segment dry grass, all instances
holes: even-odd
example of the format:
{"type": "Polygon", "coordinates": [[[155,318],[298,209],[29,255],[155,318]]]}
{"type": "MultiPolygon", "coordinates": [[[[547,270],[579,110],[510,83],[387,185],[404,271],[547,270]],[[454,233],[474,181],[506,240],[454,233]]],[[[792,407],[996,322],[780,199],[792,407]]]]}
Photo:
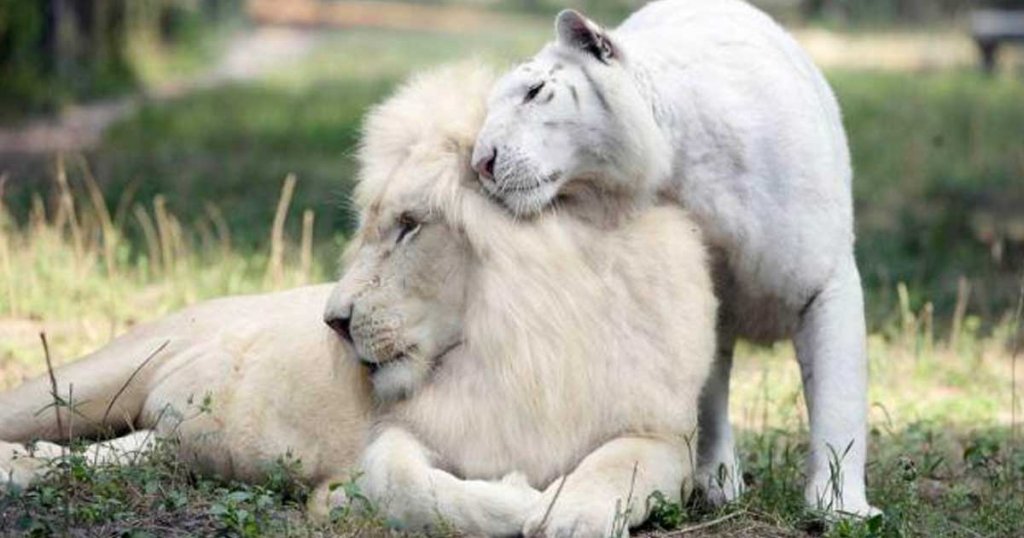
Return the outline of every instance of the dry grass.
{"type": "Polygon", "coordinates": [[[0,387],[9,387],[42,370],[38,333],[48,334],[58,364],[96,348],[129,327],[203,299],[223,295],[267,291],[324,280],[319,267],[314,265],[313,212],[308,210],[304,214],[301,240],[289,238],[284,228],[290,212],[289,201],[296,184],[293,175],[286,179],[275,219],[267,234],[271,247],[267,253],[245,253],[232,249],[230,235],[218,208],[209,201],[207,216],[186,226],[170,211],[161,195],[148,204],[123,201],[114,213],[107,207],[86,167],[68,167],[59,159],[54,188],[55,210],[47,212],[40,196],[27,223],[15,223],[0,201],[0,368],[0,387]],[[127,239],[142,236],[138,249],[127,239]]]}

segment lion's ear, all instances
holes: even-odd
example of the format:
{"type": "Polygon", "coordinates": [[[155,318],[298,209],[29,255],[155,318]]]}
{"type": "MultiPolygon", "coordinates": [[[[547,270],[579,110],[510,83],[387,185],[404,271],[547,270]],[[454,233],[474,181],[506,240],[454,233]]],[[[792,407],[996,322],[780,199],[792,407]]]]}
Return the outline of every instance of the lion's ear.
{"type": "Polygon", "coordinates": [[[607,63],[611,60],[619,57],[618,49],[608,36],[606,31],[597,24],[575,10],[567,9],[562,11],[557,15],[555,24],[556,38],[559,44],[588,53],[603,63],[607,63]]]}

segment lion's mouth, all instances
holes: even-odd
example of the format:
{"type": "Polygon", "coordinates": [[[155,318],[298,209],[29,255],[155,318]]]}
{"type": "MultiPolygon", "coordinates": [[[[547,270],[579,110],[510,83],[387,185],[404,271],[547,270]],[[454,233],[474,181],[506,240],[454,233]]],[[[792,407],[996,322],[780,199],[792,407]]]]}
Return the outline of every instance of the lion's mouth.
{"type": "Polygon", "coordinates": [[[399,354],[386,361],[381,362],[368,360],[360,357],[359,362],[373,375],[382,370],[408,363],[411,358],[408,353],[399,353],[399,354]]]}
{"type": "Polygon", "coordinates": [[[367,368],[370,374],[373,375],[384,369],[398,366],[407,362],[410,360],[410,356],[405,353],[401,353],[385,362],[377,362],[364,360],[360,360],[367,368]]]}
{"type": "MultiPolygon", "coordinates": [[[[400,367],[412,361],[413,356],[406,352],[400,352],[387,361],[381,362],[370,361],[361,359],[360,362],[364,364],[372,377],[382,371],[395,368],[400,367]]],[[[432,359],[428,361],[431,370],[435,369],[442,363],[443,359],[449,355],[463,344],[462,340],[456,342],[444,349],[432,359]]]]}

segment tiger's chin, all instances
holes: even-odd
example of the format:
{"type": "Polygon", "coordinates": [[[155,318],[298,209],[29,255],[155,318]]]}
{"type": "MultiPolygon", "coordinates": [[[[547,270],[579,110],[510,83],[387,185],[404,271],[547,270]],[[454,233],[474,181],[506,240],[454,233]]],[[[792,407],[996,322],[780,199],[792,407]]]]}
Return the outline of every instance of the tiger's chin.
{"type": "Polygon", "coordinates": [[[530,181],[533,186],[521,188],[496,187],[494,181],[481,181],[486,192],[512,215],[517,218],[531,218],[549,209],[573,214],[576,218],[602,229],[612,229],[633,217],[639,209],[656,202],[655,198],[636,193],[630,188],[617,188],[595,179],[593,175],[581,175],[571,180],[559,179],[541,183],[530,181]]]}
{"type": "Polygon", "coordinates": [[[528,180],[529,185],[517,186],[515,182],[505,182],[499,187],[494,181],[482,181],[485,191],[494,199],[514,215],[521,217],[528,217],[535,216],[555,201],[558,197],[562,181],[557,179],[554,180],[528,180]]]}

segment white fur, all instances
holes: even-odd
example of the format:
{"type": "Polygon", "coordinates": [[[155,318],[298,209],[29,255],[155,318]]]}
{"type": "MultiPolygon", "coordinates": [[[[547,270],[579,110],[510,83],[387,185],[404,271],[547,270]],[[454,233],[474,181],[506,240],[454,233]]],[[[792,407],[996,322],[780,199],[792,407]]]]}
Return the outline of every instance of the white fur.
{"type": "Polygon", "coordinates": [[[649,497],[655,490],[677,500],[691,475],[696,439],[697,401],[714,352],[715,301],[699,232],[683,213],[672,207],[650,208],[613,230],[602,231],[575,217],[551,212],[528,222],[518,222],[481,193],[467,161],[491,82],[478,71],[461,69],[420,77],[373,113],[367,123],[357,199],[362,211],[361,228],[347,257],[350,263],[328,305],[327,318],[350,318],[355,351],[364,362],[420,370],[423,363],[432,365],[428,383],[401,389],[405,399],[395,399],[394,385],[374,383],[386,398],[379,419],[379,433],[364,455],[362,486],[390,514],[414,528],[430,527],[441,513],[467,532],[607,535],[641,523],[647,518],[649,497]],[[522,500],[538,494],[525,485],[489,483],[520,471],[530,486],[546,489],[543,497],[523,508],[522,500]],[[463,313],[457,327],[419,313],[429,309],[463,313]],[[400,231],[409,215],[418,223],[407,236],[400,231]],[[545,520],[562,476],[566,483],[545,520]]]}
{"type": "MultiPolygon", "coordinates": [[[[358,197],[363,210],[362,227],[349,255],[350,267],[338,294],[326,286],[211,301],[136,328],[95,353],[55,371],[62,395],[74,384],[76,435],[96,436],[143,427],[180,440],[183,460],[197,469],[240,480],[261,480],[268,463],[287,453],[301,460],[301,478],[315,488],[309,506],[321,515],[341,493],[330,486],[348,478],[375,414],[380,428],[361,458],[364,490],[409,527],[430,527],[441,518],[470,533],[608,534],[646,520],[648,496],[656,490],[678,500],[691,474],[697,399],[713,353],[714,300],[699,233],[686,216],[671,208],[650,209],[613,232],[603,233],[568,215],[553,215],[528,223],[517,223],[478,192],[467,158],[483,114],[483,101],[492,81],[488,71],[462,66],[418,79],[372,115],[368,123],[358,197]],[[371,296],[380,325],[352,326],[358,345],[347,347],[320,322],[324,303],[351,314],[371,296]],[[399,351],[407,353],[387,380],[369,379],[358,360],[387,367],[399,351]],[[425,222],[398,242],[394,223],[406,209],[425,222]],[[372,410],[371,385],[385,399],[380,409],[372,410]],[[562,479],[566,483],[545,520],[562,479]]],[[[0,395],[0,440],[65,439],[53,412],[38,412],[52,401],[45,376],[0,395]]],[[[35,458],[19,445],[0,443],[0,477],[24,484],[34,480],[61,448],[41,442],[35,458]]],[[[149,446],[152,432],[141,431],[91,448],[89,454],[111,463],[149,446]]]]}
{"type": "Polygon", "coordinates": [[[66,401],[73,384],[74,418],[62,407],[59,430],[47,375],[0,394],[0,439],[10,443],[0,442],[0,488],[9,480],[24,487],[49,468],[45,461],[61,454],[61,447],[48,442],[38,442],[34,454],[11,442],[66,441],[69,426],[75,437],[96,437],[138,430],[123,437],[88,446],[86,461],[103,464],[131,461],[161,437],[178,439],[181,458],[190,468],[230,479],[260,481],[276,459],[287,455],[302,462],[299,477],[317,490],[309,505],[318,516],[327,513],[324,499],[332,484],[348,480],[368,434],[372,400],[365,371],[346,355],[344,347],[322,321],[322,309],[333,286],[321,285],[262,295],[232,297],[205,302],[153,322],[136,327],[98,351],[55,370],[59,392],[66,401]]]}
{"type": "Polygon", "coordinates": [[[872,513],[865,496],[866,373],[865,332],[860,282],[853,254],[853,221],[849,152],[837,104],[823,76],[790,36],[764,14],[740,0],[665,0],[648,4],[611,32],[572,12],[562,12],[557,23],[558,40],[504,77],[490,97],[488,118],[477,141],[473,161],[484,177],[481,185],[518,215],[530,215],[551,204],[593,218],[595,205],[602,207],[601,225],[660,196],[679,202],[697,220],[717,255],[716,279],[723,305],[719,361],[702,403],[701,468],[710,494],[718,500],[732,499],[740,490],[727,411],[729,366],[735,337],[767,342],[786,337],[795,338],[809,407],[811,439],[806,500],[810,505],[860,514],[872,513]],[[829,469],[831,451],[841,454],[842,479],[834,485],[829,469]],[[545,85],[536,98],[526,99],[526,92],[543,81],[545,85]],[[487,171],[488,157],[494,157],[493,179],[487,171]],[[710,480],[725,469],[725,482],[710,480]]]}

